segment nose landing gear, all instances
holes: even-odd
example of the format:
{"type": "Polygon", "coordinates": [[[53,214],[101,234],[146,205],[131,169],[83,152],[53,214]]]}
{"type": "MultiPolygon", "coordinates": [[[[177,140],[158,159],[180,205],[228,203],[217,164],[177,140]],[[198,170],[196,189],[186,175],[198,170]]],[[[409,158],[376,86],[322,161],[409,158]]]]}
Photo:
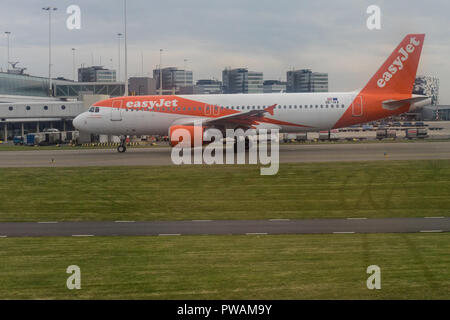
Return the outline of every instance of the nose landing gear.
{"type": "Polygon", "coordinates": [[[126,138],[125,136],[121,136],[120,139],[120,144],[117,148],[117,150],[119,153],[123,153],[125,152],[127,148],[126,147],[126,138]]]}

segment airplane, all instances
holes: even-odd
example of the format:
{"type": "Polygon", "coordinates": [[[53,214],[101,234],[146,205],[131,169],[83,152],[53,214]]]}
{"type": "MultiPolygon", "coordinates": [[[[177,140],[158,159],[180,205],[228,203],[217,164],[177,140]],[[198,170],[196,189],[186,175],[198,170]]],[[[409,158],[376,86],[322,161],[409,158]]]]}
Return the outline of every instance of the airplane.
{"type": "Polygon", "coordinates": [[[428,96],[412,94],[413,87],[425,36],[425,34],[407,34],[384,63],[361,90],[347,92],[297,93],[234,94],[125,96],[112,98],[97,102],[73,120],[74,127],[81,131],[98,134],[120,136],[121,141],[117,152],[126,152],[126,136],[157,135],[169,136],[171,147],[176,145],[180,142],[171,139],[174,128],[183,128],[192,133],[195,121],[202,120],[202,129],[215,128],[223,132],[227,129],[278,129],[280,133],[320,131],[335,129],[377,120],[404,113],[430,104],[431,100],[428,96]]]}

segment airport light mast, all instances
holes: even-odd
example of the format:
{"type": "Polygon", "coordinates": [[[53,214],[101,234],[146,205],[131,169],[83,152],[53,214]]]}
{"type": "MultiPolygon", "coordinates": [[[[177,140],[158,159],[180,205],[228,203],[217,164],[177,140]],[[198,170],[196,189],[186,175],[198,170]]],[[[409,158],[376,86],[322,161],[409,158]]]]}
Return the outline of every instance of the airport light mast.
{"type": "Polygon", "coordinates": [[[71,51],[72,49],[73,57],[73,80],[75,83],[75,72],[76,68],[75,63],[75,54],[76,48],[72,48],[71,51]]]}
{"type": "Polygon", "coordinates": [[[120,83],[121,79],[121,57],[120,53],[121,49],[121,39],[122,33],[117,33],[118,39],[118,80],[120,83]]]}
{"type": "Polygon", "coordinates": [[[51,68],[52,64],[51,63],[51,12],[57,10],[57,8],[53,7],[45,7],[41,10],[48,11],[49,15],[49,95],[51,96],[53,95],[52,91],[52,87],[51,68]]]}
{"type": "Polygon", "coordinates": [[[125,91],[124,95],[127,96],[128,96],[128,83],[127,64],[127,10],[127,2],[128,1],[124,0],[124,37],[125,63],[124,69],[125,77],[125,91]]]}
{"type": "Polygon", "coordinates": [[[11,32],[10,31],[6,31],[4,32],[7,36],[7,64],[6,68],[7,70],[5,71],[8,71],[10,60],[10,36],[11,32]]]}
{"type": "Polygon", "coordinates": [[[163,49],[160,49],[160,56],[159,73],[160,87],[159,90],[160,88],[159,92],[160,90],[160,95],[162,95],[162,53],[163,49]]]}

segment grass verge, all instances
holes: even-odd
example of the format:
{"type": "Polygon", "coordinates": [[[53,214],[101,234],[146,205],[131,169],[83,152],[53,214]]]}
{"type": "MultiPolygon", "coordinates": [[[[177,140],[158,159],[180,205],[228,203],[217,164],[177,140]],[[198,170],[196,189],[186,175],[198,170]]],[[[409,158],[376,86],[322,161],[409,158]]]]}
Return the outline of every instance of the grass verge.
{"type": "Polygon", "coordinates": [[[260,176],[258,166],[178,166],[50,168],[0,168],[0,221],[16,221],[149,220],[234,219],[308,218],[383,217],[403,217],[446,216],[450,209],[450,160],[436,161],[389,161],[341,163],[317,163],[281,164],[278,174],[274,176],[260,176]]]}
{"type": "Polygon", "coordinates": [[[0,299],[450,299],[450,271],[449,267],[450,234],[356,234],[350,235],[237,236],[124,237],[66,238],[10,238],[0,239],[0,299]],[[381,290],[368,290],[366,286],[367,275],[366,270],[369,265],[378,265],[381,269],[381,290]],[[78,265],[81,269],[81,290],[67,290],[66,285],[68,265],[78,265]]]}

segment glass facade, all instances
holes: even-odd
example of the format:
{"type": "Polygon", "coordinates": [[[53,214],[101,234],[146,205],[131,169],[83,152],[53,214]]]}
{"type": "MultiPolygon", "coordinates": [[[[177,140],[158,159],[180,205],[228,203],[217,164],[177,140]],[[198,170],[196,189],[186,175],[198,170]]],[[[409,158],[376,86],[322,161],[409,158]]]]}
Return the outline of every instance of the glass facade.
{"type": "Polygon", "coordinates": [[[245,68],[239,68],[237,69],[227,69],[223,70],[222,75],[223,89],[224,93],[230,94],[237,93],[263,93],[263,72],[257,72],[249,71],[245,68]]]}
{"type": "Polygon", "coordinates": [[[5,73],[0,73],[0,94],[9,95],[37,96],[48,96],[48,89],[49,83],[48,78],[35,77],[26,75],[20,75],[5,73]]]}
{"type": "Polygon", "coordinates": [[[287,74],[287,92],[328,92],[328,74],[326,73],[313,72],[308,69],[300,69],[302,70],[288,71],[287,74]]]}

